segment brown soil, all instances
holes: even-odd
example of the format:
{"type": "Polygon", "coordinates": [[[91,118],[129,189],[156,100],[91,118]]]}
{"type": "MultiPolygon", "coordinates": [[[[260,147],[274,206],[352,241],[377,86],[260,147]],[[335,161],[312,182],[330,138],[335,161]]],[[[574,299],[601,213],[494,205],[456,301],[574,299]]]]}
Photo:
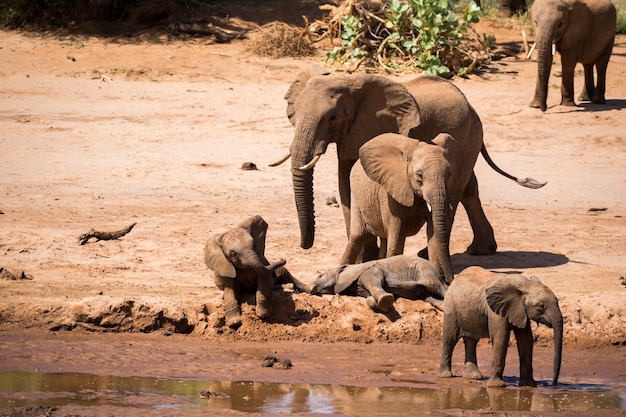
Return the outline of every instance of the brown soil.
{"type": "MultiPolygon", "coordinates": [[[[372,313],[361,298],[275,292],[281,305],[268,322],[257,320],[252,305],[244,305],[244,323],[236,332],[223,326],[222,298],[202,260],[202,246],[209,234],[229,228],[257,213],[269,223],[266,254],[270,260],[286,259],[288,269],[303,281],[312,282],[317,272],[336,266],[344,247],[345,233],[340,208],[325,201],[337,196],[334,146],[316,167],[317,237],[313,249],[301,250],[288,164],[271,169],[268,164],[286,154],[294,133],[285,115],[284,94],[298,71],[320,60],[324,52],[310,58],[263,59],[246,50],[245,40],[217,44],[208,38],[178,38],[166,34],[123,38],[2,32],[0,70],[0,178],[1,266],[29,280],[0,280],[0,370],[86,372],[104,375],[186,376],[215,380],[253,380],[361,385],[470,384],[457,378],[448,382],[437,379],[442,314],[423,301],[397,300],[393,314],[372,313]],[[78,237],[92,229],[114,232],[136,222],[133,231],[119,239],[78,244],[78,237]],[[264,354],[278,351],[295,364],[288,372],[275,372],[259,366],[264,354]],[[258,170],[241,170],[245,162],[254,162],[258,170]]],[[[522,55],[495,61],[468,79],[454,79],[482,117],[488,149],[497,164],[516,175],[549,182],[540,190],[527,190],[494,173],[480,157],[476,168],[484,208],[497,234],[498,254],[476,258],[463,253],[472,236],[464,211],[459,209],[451,243],[456,273],[471,265],[537,276],[558,294],[566,326],[562,381],[604,378],[623,382],[626,377],[625,231],[626,171],[626,37],[618,36],[610,64],[606,105],[558,106],[560,78],[553,76],[547,113],[527,107],[534,89],[536,64],[522,55]]],[[[536,379],[551,379],[551,331],[537,327],[536,379]]],[[[495,35],[498,41],[522,44],[519,28],[482,23],[476,31],[495,35]]],[[[408,240],[405,252],[412,253],[425,245],[422,233],[408,240]]],[[[517,375],[517,355],[511,350],[505,375],[517,375]]],[[[490,349],[485,342],[480,350],[481,367],[488,372],[490,349]]],[[[460,373],[463,349],[458,345],[454,368],[460,373]]],[[[576,92],[581,91],[582,75],[576,77],[576,92]]],[[[389,75],[401,82],[411,75],[389,75]]]]}

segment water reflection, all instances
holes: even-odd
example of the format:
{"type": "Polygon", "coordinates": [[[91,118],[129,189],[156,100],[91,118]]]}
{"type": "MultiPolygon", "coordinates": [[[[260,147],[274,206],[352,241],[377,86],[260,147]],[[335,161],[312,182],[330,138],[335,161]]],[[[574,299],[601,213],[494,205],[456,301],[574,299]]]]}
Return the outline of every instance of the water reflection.
{"type": "Polygon", "coordinates": [[[334,385],[287,384],[256,382],[216,382],[155,378],[100,376],[86,374],[8,372],[0,374],[0,407],[44,406],[74,404],[89,406],[113,405],[152,408],[170,408],[227,409],[245,412],[292,413],[340,413],[348,415],[378,415],[415,416],[435,410],[455,409],[468,410],[490,409],[496,411],[589,411],[599,409],[625,409],[626,387],[622,385],[612,387],[602,384],[563,384],[556,388],[519,389],[511,386],[507,389],[491,389],[475,386],[453,387],[436,389],[426,388],[374,387],[369,388],[334,385]],[[207,391],[223,394],[216,398],[203,398],[198,393],[207,391]]]}

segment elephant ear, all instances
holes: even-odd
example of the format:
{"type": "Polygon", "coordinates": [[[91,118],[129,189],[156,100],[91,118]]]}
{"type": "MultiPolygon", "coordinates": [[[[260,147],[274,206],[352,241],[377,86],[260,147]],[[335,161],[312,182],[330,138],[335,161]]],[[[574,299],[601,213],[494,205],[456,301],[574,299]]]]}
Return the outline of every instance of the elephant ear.
{"type": "Polygon", "coordinates": [[[526,312],[524,300],[524,283],[527,279],[520,275],[502,275],[487,286],[485,290],[487,302],[490,308],[499,315],[504,317],[514,326],[518,328],[525,328],[528,321],[528,316],[526,312]]]}
{"type": "Polygon", "coordinates": [[[296,120],[294,103],[304,88],[309,79],[315,76],[322,75],[329,75],[330,71],[322,66],[313,64],[307,69],[300,72],[289,88],[284,97],[287,102],[286,114],[291,124],[295,127],[296,120]]]}
{"type": "Polygon", "coordinates": [[[408,136],[411,130],[420,124],[419,108],[415,99],[404,86],[383,76],[375,75],[356,74],[347,78],[349,86],[358,103],[354,119],[345,136],[338,144],[338,158],[354,160],[358,159],[358,153],[361,146],[374,137],[383,133],[397,133],[408,136]]]}
{"type": "Polygon", "coordinates": [[[259,257],[259,258],[264,259],[266,236],[268,225],[263,218],[259,215],[254,215],[245,220],[239,224],[239,228],[240,227],[248,231],[254,240],[255,251],[259,257]]]}
{"type": "Polygon", "coordinates": [[[407,157],[420,142],[397,134],[384,134],[376,137],[363,145],[359,151],[359,158],[365,172],[369,178],[383,187],[392,198],[404,206],[411,207],[414,205],[414,191],[411,186],[407,172],[407,157]]]}
{"type": "Polygon", "coordinates": [[[221,241],[224,234],[217,234],[210,237],[205,244],[204,251],[204,257],[206,266],[216,274],[222,277],[233,278],[237,277],[235,268],[223,253],[221,241]]]}

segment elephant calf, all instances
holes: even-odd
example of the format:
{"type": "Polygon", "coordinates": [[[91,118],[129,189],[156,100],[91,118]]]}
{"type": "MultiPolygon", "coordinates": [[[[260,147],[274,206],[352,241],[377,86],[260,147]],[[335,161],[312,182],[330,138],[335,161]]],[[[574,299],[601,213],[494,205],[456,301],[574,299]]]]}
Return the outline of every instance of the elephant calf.
{"type": "Polygon", "coordinates": [[[247,219],[235,227],[225,232],[212,235],[207,241],[204,248],[204,256],[207,267],[214,272],[216,286],[224,291],[224,306],[227,325],[233,328],[237,328],[242,324],[240,304],[242,297],[242,293],[256,294],[256,314],[262,318],[270,317],[273,308],[272,293],[275,284],[293,283],[296,290],[310,292],[310,288],[293,277],[283,265],[287,262],[283,260],[270,264],[265,255],[265,242],[268,225],[261,216],[256,215],[247,219]]]}
{"type": "Polygon", "coordinates": [[[556,295],[535,277],[527,278],[519,274],[497,274],[479,267],[471,267],[458,274],[450,286],[444,298],[443,344],[439,377],[452,377],[451,366],[452,352],[459,339],[463,337],[465,348],[465,363],[462,376],[471,379],[483,379],[477,365],[476,346],[480,338],[490,338],[493,346],[493,356],[491,374],[487,384],[490,387],[502,387],[506,385],[502,378],[511,330],[515,334],[520,360],[520,386],[537,386],[533,376],[532,358],[533,350],[533,336],[529,320],[544,324],[554,329],[554,345],[553,386],[557,385],[560,368],[562,351],[563,319],[556,295]]]}
{"type": "Polygon", "coordinates": [[[311,290],[311,294],[337,294],[356,295],[367,297],[366,304],[375,311],[388,312],[391,308],[396,296],[412,299],[423,299],[437,308],[442,309],[442,299],[448,287],[440,281],[438,268],[428,261],[416,256],[399,255],[393,257],[376,260],[354,265],[342,265],[322,273],[315,280],[311,290]]]}

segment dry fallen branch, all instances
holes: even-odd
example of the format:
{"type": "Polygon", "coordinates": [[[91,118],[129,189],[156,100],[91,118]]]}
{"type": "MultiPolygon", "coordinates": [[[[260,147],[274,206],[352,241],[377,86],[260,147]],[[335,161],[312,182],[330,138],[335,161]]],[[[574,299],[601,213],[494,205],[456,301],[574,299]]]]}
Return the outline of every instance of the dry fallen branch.
{"type": "Polygon", "coordinates": [[[111,232],[107,232],[97,231],[92,229],[87,233],[80,236],[78,240],[81,246],[88,243],[89,239],[94,238],[98,241],[103,240],[114,240],[119,238],[129,233],[133,229],[136,224],[136,222],[123,229],[117,231],[111,232]]]}
{"type": "Polygon", "coordinates": [[[275,21],[262,26],[257,29],[251,31],[246,42],[246,49],[254,54],[274,58],[312,56],[315,52],[308,37],[308,19],[305,18],[306,29],[301,29],[283,22],[275,21]]]}

